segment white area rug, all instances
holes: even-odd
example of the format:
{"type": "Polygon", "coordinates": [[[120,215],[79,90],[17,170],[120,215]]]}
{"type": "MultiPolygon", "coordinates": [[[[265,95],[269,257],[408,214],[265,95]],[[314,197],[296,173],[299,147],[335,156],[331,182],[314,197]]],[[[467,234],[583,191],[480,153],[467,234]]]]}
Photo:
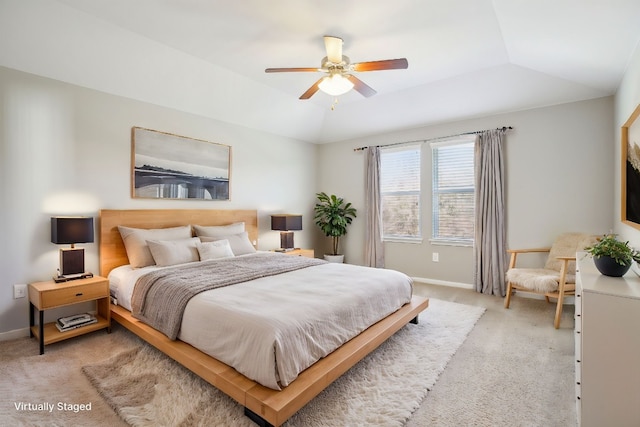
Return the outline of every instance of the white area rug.
{"type": "MultiPolygon", "coordinates": [[[[409,324],[331,385],[284,424],[288,427],[334,426],[402,426],[418,407],[485,310],[484,308],[431,299],[430,306],[420,316],[418,325],[409,324]]],[[[145,344],[140,347],[120,354],[98,365],[86,366],[82,369],[98,391],[125,421],[134,426],[192,426],[256,426],[243,415],[243,408],[234,401],[153,348],[145,344]]]]}

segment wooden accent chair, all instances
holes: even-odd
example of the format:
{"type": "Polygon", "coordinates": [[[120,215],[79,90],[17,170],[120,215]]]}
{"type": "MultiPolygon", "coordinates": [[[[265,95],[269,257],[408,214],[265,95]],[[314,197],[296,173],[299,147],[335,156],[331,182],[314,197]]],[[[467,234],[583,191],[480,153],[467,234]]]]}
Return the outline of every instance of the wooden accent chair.
{"type": "Polygon", "coordinates": [[[534,293],[544,295],[547,302],[550,302],[549,298],[556,298],[557,302],[554,327],[559,328],[564,297],[568,295],[575,295],[576,252],[581,251],[586,247],[595,243],[597,236],[581,233],[564,233],[559,236],[550,248],[521,249],[507,250],[511,255],[509,268],[506,274],[507,288],[504,304],[505,308],[509,308],[512,294],[518,291],[534,293]],[[516,259],[519,254],[532,253],[542,253],[549,252],[544,268],[516,268],[516,259]]]}

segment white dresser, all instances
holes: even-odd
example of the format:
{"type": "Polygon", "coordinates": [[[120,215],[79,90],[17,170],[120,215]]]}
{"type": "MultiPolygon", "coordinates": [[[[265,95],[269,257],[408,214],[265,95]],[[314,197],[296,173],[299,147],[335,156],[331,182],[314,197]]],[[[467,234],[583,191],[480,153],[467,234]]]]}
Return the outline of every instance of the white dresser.
{"type": "Polygon", "coordinates": [[[618,427],[631,426],[640,427],[640,278],[631,270],[623,278],[614,278],[602,275],[597,270],[590,256],[578,252],[575,317],[576,397],[578,424],[584,427],[614,426],[618,427]]]}

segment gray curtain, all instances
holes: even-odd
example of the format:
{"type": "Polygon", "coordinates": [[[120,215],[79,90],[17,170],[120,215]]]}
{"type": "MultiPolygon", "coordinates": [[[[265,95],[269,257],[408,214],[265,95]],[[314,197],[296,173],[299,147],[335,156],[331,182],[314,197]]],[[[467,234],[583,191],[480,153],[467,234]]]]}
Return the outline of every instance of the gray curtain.
{"type": "Polygon", "coordinates": [[[506,295],[505,276],[507,268],[505,212],[505,170],[503,158],[503,150],[504,132],[500,130],[483,131],[476,137],[474,166],[475,170],[476,197],[475,204],[475,230],[474,251],[475,265],[474,280],[475,290],[482,293],[502,296],[506,295]]]}
{"type": "Polygon", "coordinates": [[[366,163],[365,198],[366,212],[365,255],[365,265],[372,267],[384,268],[384,248],[382,240],[382,218],[380,188],[380,151],[379,147],[368,147],[366,151],[366,163]]]}

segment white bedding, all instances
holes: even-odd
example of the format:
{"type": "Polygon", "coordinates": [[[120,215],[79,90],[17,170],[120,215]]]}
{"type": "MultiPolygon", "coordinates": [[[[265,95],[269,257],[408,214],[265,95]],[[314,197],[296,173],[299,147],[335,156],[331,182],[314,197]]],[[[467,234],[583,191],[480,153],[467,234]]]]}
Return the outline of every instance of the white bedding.
{"type": "MultiPolygon", "coordinates": [[[[328,263],[273,276],[262,278],[204,292],[192,298],[186,308],[178,338],[236,369],[246,376],[270,388],[278,389],[289,384],[305,369],[374,323],[391,314],[411,299],[412,286],[410,277],[396,271],[356,266],[347,264],[328,263]]],[[[112,291],[119,304],[130,310],[131,296],[137,278],[156,267],[134,269],[128,266],[115,268],[109,275],[112,291]]]]}

